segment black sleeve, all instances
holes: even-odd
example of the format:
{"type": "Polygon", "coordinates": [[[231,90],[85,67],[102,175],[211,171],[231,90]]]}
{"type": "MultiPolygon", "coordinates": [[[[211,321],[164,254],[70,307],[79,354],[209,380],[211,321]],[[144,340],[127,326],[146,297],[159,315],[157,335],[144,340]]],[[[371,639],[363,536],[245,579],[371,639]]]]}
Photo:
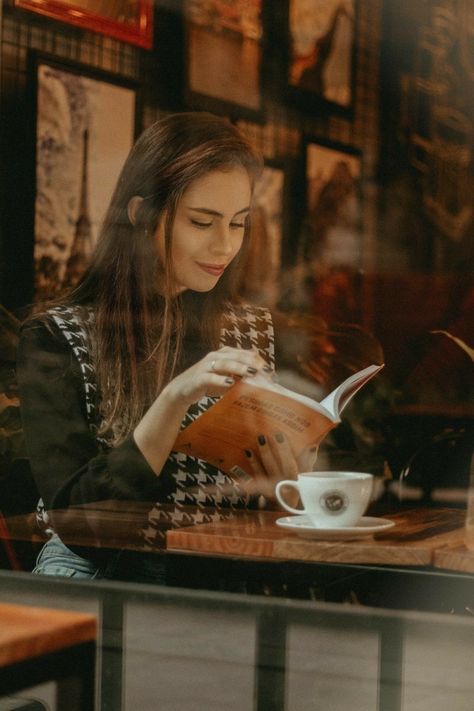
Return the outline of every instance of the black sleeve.
{"type": "Polygon", "coordinates": [[[36,320],[23,327],[20,337],[17,365],[22,420],[33,475],[47,510],[108,499],[152,501],[159,501],[162,486],[135,443],[132,434],[121,444],[105,453],[100,451],[98,444],[88,425],[85,407],[84,386],[78,362],[65,338],[54,324],[48,325],[36,320]]]}

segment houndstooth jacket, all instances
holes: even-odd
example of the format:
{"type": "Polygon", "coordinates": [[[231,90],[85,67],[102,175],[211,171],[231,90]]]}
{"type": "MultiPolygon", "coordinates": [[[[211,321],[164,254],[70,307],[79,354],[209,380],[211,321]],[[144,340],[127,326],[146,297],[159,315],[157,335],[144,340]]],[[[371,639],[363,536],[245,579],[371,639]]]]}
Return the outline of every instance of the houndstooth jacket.
{"type": "MultiPolygon", "coordinates": [[[[181,453],[171,452],[160,475],[164,493],[163,498],[154,505],[148,516],[148,524],[143,531],[144,542],[151,545],[159,544],[167,528],[220,519],[236,509],[251,507],[255,502],[238,487],[228,475],[204,461],[181,453]]],[[[96,378],[90,336],[94,313],[73,307],[61,306],[50,310],[49,314],[69,345],[80,367],[84,389],[83,393],[89,428],[94,435],[101,451],[106,452],[111,449],[111,444],[107,437],[97,435],[100,428],[100,413],[97,406],[98,398],[96,378]]],[[[266,308],[243,305],[228,310],[221,333],[220,345],[247,349],[254,348],[272,368],[274,364],[274,337],[271,313],[266,308]]],[[[182,424],[183,429],[215,402],[217,398],[205,397],[189,408],[182,424]]]]}

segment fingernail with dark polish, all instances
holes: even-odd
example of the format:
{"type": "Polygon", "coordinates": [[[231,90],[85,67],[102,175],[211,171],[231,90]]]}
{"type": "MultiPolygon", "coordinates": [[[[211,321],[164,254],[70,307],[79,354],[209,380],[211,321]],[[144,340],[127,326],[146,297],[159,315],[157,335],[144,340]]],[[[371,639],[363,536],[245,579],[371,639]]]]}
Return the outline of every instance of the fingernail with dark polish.
{"type": "Polygon", "coordinates": [[[248,368],[247,366],[247,371],[249,374],[253,374],[257,373],[257,368],[250,366],[248,368]]]}
{"type": "Polygon", "coordinates": [[[230,377],[226,377],[228,378],[225,378],[225,383],[228,384],[234,384],[234,379],[230,377]]]}
{"type": "Polygon", "coordinates": [[[261,435],[259,435],[258,438],[258,442],[260,445],[264,445],[266,444],[266,440],[265,436],[261,435]]]}
{"type": "Polygon", "coordinates": [[[245,449],[244,451],[246,456],[249,458],[251,458],[253,455],[251,450],[245,449]]]}
{"type": "Polygon", "coordinates": [[[279,441],[280,443],[284,442],[284,437],[282,433],[280,432],[279,432],[275,434],[275,439],[276,439],[278,443],[279,441]]]}

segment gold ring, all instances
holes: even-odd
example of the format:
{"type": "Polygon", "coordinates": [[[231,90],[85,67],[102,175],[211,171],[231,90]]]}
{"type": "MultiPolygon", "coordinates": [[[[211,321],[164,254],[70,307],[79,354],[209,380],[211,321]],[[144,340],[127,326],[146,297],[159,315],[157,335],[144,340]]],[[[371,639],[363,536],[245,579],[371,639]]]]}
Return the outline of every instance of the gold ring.
{"type": "Polygon", "coordinates": [[[210,369],[212,371],[214,371],[216,362],[216,360],[214,360],[211,362],[210,369]]]}

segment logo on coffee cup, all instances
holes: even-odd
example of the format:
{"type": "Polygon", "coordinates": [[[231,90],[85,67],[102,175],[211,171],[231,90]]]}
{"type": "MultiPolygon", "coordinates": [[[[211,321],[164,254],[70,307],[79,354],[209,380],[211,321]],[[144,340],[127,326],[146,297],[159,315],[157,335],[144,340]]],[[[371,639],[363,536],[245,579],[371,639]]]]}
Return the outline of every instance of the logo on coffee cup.
{"type": "Polygon", "coordinates": [[[331,490],[323,494],[320,499],[320,504],[323,509],[330,514],[335,515],[342,513],[347,509],[349,502],[348,496],[346,495],[344,491],[338,490],[331,490]]]}

